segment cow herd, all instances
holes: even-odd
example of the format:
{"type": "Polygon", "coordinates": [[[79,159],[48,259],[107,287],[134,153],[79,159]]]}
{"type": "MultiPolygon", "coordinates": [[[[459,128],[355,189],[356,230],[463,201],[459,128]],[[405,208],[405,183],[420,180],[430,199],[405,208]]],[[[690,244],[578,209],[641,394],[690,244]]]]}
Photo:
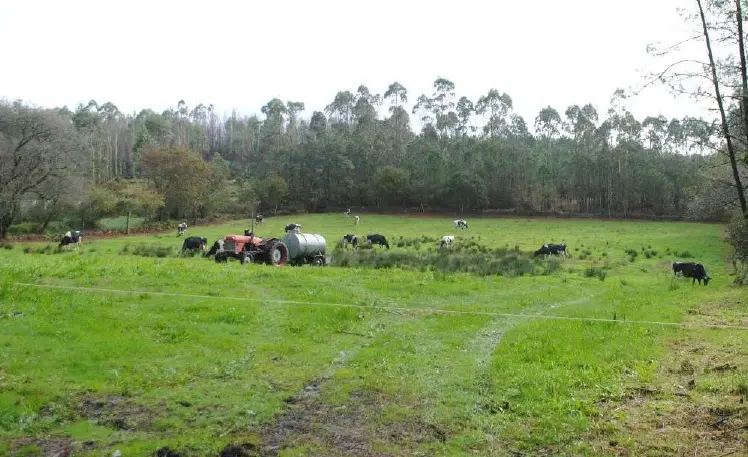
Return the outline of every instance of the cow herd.
{"type": "MultiPolygon", "coordinates": [[[[699,284],[707,285],[711,279],[702,263],[676,261],[671,265],[675,277],[681,276],[691,278],[693,285],[697,280],[699,284]]],[[[546,243],[534,252],[534,256],[568,256],[567,244],[560,244],[546,243]]],[[[208,243],[206,237],[186,237],[182,244],[182,252],[191,251],[205,251],[208,243]]],[[[81,231],[68,231],[63,236],[59,244],[60,248],[70,246],[78,249],[82,240],[81,231]]],[[[365,243],[372,245],[377,245],[390,250],[390,245],[385,236],[381,234],[376,233],[365,235],[365,243]]],[[[357,250],[360,244],[358,235],[348,233],[342,237],[342,243],[343,249],[350,245],[357,250]]],[[[450,248],[455,240],[455,235],[444,235],[439,242],[439,248],[450,248]]],[[[291,232],[300,233],[302,226],[296,222],[285,225],[285,233],[291,232]]],[[[223,240],[217,240],[205,256],[209,256],[222,249],[223,240]]],[[[463,219],[453,220],[454,227],[463,230],[468,229],[468,222],[463,219]]],[[[187,224],[183,222],[177,226],[177,236],[182,237],[187,232],[187,224]]],[[[256,215],[253,221],[259,225],[264,222],[264,216],[256,215]]],[[[360,225],[360,216],[354,216],[354,225],[360,225]]],[[[348,218],[351,214],[351,210],[349,209],[343,214],[348,218]]]]}

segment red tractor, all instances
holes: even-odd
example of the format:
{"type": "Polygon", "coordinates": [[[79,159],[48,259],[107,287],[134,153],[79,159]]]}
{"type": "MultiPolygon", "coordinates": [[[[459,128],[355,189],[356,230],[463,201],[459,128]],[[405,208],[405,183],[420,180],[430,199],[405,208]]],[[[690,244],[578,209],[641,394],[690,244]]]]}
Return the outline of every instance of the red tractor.
{"type": "Polygon", "coordinates": [[[275,238],[264,239],[256,236],[250,231],[246,231],[244,236],[238,235],[229,235],[224,238],[223,251],[215,254],[215,262],[226,262],[230,256],[237,259],[243,264],[251,262],[262,262],[277,266],[285,265],[288,261],[289,255],[287,246],[280,240],[275,238]]]}

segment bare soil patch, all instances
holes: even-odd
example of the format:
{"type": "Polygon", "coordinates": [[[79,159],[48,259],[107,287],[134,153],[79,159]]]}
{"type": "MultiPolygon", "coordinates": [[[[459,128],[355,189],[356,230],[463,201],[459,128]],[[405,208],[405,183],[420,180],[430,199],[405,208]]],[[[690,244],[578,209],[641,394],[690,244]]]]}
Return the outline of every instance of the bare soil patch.
{"type": "Polygon", "coordinates": [[[50,437],[41,439],[37,438],[25,438],[12,441],[9,446],[10,456],[22,455],[27,456],[52,457],[67,457],[71,455],[74,449],[80,446],[71,439],[62,437],[50,437]]]}
{"type": "Polygon", "coordinates": [[[327,450],[322,453],[315,451],[315,455],[373,457],[382,457],[390,455],[372,450],[374,434],[370,426],[370,417],[377,412],[379,403],[374,395],[363,393],[351,394],[349,403],[342,405],[331,405],[320,400],[320,393],[325,381],[314,380],[293,396],[286,400],[287,408],[277,415],[275,421],[267,425],[260,431],[264,444],[261,449],[261,456],[277,456],[280,450],[291,447],[310,445],[327,450]]]}
{"type": "MultiPolygon", "coordinates": [[[[154,419],[160,415],[156,410],[137,403],[126,397],[119,395],[97,396],[89,393],[82,396],[76,403],[76,412],[83,418],[94,421],[101,425],[120,430],[148,430],[154,419]]],[[[160,405],[160,409],[164,409],[166,405],[160,405]]]]}

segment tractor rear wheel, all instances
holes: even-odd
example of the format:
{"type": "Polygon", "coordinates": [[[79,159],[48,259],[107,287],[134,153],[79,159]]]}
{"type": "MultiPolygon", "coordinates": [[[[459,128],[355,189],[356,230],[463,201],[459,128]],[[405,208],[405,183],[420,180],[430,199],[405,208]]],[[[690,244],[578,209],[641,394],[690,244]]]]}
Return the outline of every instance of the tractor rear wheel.
{"type": "Polygon", "coordinates": [[[269,264],[276,266],[280,266],[285,265],[288,261],[288,248],[283,242],[277,241],[270,245],[268,252],[269,264]]]}

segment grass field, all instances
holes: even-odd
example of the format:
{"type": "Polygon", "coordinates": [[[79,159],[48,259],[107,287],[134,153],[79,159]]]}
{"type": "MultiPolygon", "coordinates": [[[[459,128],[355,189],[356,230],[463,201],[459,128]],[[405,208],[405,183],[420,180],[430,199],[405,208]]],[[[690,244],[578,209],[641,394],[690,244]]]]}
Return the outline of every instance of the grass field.
{"type": "MultiPolygon", "coordinates": [[[[411,244],[408,240],[453,234],[459,243],[530,252],[546,242],[568,242],[571,255],[555,271],[487,276],[419,268],[272,267],[261,265],[220,264],[198,257],[146,257],[132,254],[163,245],[175,253],[183,241],[173,233],[93,241],[85,239],[82,251],[57,253],[38,244],[18,244],[0,253],[0,455],[62,455],[105,456],[118,450],[125,456],[352,455],[356,456],[681,455],[748,455],[748,331],[737,328],[711,328],[707,325],[748,327],[746,291],[732,286],[722,226],[709,224],[508,219],[470,219],[470,230],[456,231],[448,218],[365,216],[359,228],[340,214],[272,218],[255,231],[262,236],[280,236],[285,223],[300,222],[305,232],[325,235],[330,248],[346,233],[387,235],[395,253],[421,254],[436,249],[435,243],[411,244]],[[672,277],[671,262],[679,259],[703,262],[713,279],[707,287],[672,277]],[[693,327],[663,325],[655,322],[689,324],[693,327]]],[[[187,234],[214,239],[246,228],[240,222],[223,226],[190,227],[187,234]]]]}

